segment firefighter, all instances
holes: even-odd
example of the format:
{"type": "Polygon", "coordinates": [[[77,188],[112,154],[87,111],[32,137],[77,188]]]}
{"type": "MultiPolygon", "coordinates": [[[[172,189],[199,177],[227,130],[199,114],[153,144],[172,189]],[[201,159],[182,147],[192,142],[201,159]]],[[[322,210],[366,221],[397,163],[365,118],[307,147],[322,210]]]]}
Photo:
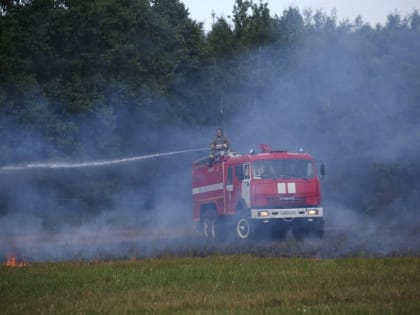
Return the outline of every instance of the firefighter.
{"type": "Polygon", "coordinates": [[[219,157],[230,151],[230,143],[229,139],[225,136],[222,129],[217,127],[216,131],[216,135],[212,142],[211,141],[210,166],[213,161],[214,161],[216,157],[219,157]]]}
{"type": "MultiPolygon", "coordinates": [[[[262,165],[258,166],[257,167],[255,170],[255,176],[258,178],[275,178],[275,173],[272,167],[273,166],[267,165],[261,164],[262,165]]],[[[266,161],[265,163],[267,163],[266,161]]]]}
{"type": "Polygon", "coordinates": [[[263,165],[259,166],[259,167],[255,169],[255,177],[257,177],[261,178],[266,176],[266,172],[265,167],[266,166],[263,165]]]}

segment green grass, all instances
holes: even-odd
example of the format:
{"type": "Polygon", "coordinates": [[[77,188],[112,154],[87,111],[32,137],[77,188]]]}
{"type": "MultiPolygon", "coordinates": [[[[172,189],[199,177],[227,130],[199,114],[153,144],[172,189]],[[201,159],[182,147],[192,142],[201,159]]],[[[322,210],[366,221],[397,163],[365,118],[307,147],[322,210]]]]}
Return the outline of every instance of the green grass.
{"type": "Polygon", "coordinates": [[[243,255],[228,256],[192,257],[164,257],[132,261],[36,263],[20,268],[0,267],[0,314],[280,314],[420,314],[420,257],[356,258],[327,259],[263,257],[243,255]]]}

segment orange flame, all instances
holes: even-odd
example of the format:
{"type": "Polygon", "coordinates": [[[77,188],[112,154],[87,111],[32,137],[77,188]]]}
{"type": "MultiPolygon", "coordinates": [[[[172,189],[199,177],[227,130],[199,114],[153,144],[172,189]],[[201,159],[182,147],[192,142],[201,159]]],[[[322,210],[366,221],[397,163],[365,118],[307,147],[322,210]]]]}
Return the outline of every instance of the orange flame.
{"type": "Polygon", "coordinates": [[[24,260],[20,260],[14,255],[8,255],[8,257],[6,263],[3,265],[10,267],[24,267],[28,265],[24,260]]]}

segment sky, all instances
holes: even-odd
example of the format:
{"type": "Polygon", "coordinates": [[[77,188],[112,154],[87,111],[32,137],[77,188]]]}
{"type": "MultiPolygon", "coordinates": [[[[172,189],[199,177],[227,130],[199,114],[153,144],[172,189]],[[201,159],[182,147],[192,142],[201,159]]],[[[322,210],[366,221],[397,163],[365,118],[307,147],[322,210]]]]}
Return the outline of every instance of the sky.
{"type": "MultiPolygon", "coordinates": [[[[282,15],[283,10],[291,6],[300,8],[302,10],[308,8],[317,9],[321,9],[329,15],[334,8],[337,12],[337,17],[339,21],[347,19],[354,20],[358,15],[362,16],[364,21],[369,23],[373,26],[379,23],[383,24],[386,20],[387,15],[391,13],[397,12],[404,16],[410,13],[415,9],[420,9],[420,0],[327,0],[296,0],[292,1],[284,0],[264,0],[268,3],[272,15],[276,14],[282,15]]],[[[210,1],[196,0],[181,0],[189,10],[191,18],[204,23],[205,29],[210,30],[212,22],[212,11],[218,16],[223,16],[227,17],[231,15],[235,0],[214,0],[210,1]]],[[[258,0],[253,1],[258,4],[258,0]]]]}

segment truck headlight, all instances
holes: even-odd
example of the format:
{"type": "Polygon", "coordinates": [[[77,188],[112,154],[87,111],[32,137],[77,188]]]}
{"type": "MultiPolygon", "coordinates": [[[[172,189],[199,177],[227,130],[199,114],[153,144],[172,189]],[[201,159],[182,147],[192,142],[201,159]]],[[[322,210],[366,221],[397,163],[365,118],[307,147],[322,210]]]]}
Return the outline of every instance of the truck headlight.
{"type": "Polygon", "coordinates": [[[259,211],[258,214],[259,217],[268,217],[269,216],[269,212],[267,211],[259,211]]]}
{"type": "Polygon", "coordinates": [[[307,209],[307,215],[312,216],[319,215],[319,210],[317,209],[307,209]]]}

